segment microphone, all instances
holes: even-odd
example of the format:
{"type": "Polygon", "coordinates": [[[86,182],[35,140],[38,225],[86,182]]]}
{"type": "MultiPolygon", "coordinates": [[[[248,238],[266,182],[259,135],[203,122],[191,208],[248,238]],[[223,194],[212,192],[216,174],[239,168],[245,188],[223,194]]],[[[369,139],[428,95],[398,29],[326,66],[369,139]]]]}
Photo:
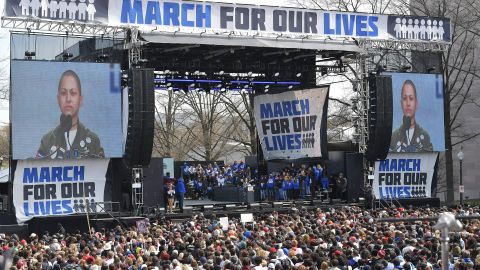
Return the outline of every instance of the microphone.
{"type": "Polygon", "coordinates": [[[62,128],[64,132],[69,132],[72,126],[72,116],[70,115],[61,114],[60,119],[60,125],[62,128]]]}
{"type": "Polygon", "coordinates": [[[403,116],[403,127],[406,131],[407,135],[407,145],[410,145],[409,132],[410,127],[411,123],[411,117],[409,116],[403,116]]]}
{"type": "Polygon", "coordinates": [[[407,130],[411,129],[410,128],[411,122],[411,117],[409,116],[403,116],[403,128],[407,130]]]}
{"type": "Polygon", "coordinates": [[[71,145],[69,140],[69,136],[70,130],[72,126],[72,116],[70,115],[66,115],[62,113],[60,117],[60,125],[63,130],[63,131],[67,133],[67,143],[69,147],[70,149],[71,147],[71,145]]]}

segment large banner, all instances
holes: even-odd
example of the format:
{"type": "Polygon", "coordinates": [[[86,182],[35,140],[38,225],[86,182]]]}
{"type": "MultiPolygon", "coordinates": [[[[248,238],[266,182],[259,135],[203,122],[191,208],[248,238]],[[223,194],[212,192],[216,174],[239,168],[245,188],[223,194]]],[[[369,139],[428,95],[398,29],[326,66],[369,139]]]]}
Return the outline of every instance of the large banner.
{"type": "Polygon", "coordinates": [[[138,0],[74,0],[70,1],[62,0],[6,0],[5,15],[9,17],[35,17],[52,20],[72,20],[95,23],[99,22],[113,26],[126,25],[134,25],[146,30],[158,27],[163,31],[171,31],[177,33],[191,33],[197,31],[211,30],[224,31],[242,31],[245,35],[263,33],[302,35],[329,37],[365,38],[380,40],[400,40],[433,41],[451,43],[450,19],[413,16],[404,16],[325,11],[321,10],[288,8],[281,7],[186,1],[138,0]]]}
{"type": "Polygon", "coordinates": [[[255,96],[254,101],[254,105],[256,124],[257,129],[264,156],[266,160],[279,159],[292,159],[322,157],[326,155],[326,119],[328,103],[328,95],[329,87],[323,87],[314,89],[291,91],[286,91],[282,93],[274,94],[264,94],[255,96]]]}
{"type": "Polygon", "coordinates": [[[18,160],[32,158],[43,159],[121,158],[123,154],[123,145],[120,80],[120,68],[118,64],[33,61],[15,60],[11,64],[12,102],[12,135],[13,158],[18,160]]]}
{"type": "Polygon", "coordinates": [[[18,161],[15,173],[13,187],[13,201],[16,213],[17,221],[22,224],[34,217],[57,216],[89,212],[97,212],[101,210],[95,203],[98,202],[104,202],[104,195],[106,176],[109,160],[107,159],[85,160],[60,160],[56,161],[42,160],[28,160],[18,161]]]}
{"type": "Polygon", "coordinates": [[[445,150],[443,97],[443,79],[441,74],[395,73],[382,73],[392,77],[393,111],[392,135],[390,146],[390,152],[439,152],[445,150]]]}
{"type": "Polygon", "coordinates": [[[439,153],[390,153],[386,159],[375,163],[375,167],[373,187],[374,194],[377,199],[408,198],[431,197],[432,187],[432,181],[435,170],[435,166],[438,154],[439,153]]]}

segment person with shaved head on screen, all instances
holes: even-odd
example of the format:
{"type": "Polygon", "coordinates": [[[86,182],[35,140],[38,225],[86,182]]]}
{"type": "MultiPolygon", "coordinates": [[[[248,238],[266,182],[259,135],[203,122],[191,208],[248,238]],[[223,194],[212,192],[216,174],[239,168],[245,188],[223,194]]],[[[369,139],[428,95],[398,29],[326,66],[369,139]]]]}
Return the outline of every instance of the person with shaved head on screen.
{"type": "Polygon", "coordinates": [[[422,128],[416,120],[415,114],[419,106],[419,102],[417,96],[417,91],[414,83],[410,80],[405,80],[402,86],[401,97],[400,101],[403,113],[403,122],[401,126],[392,133],[390,149],[391,152],[424,152],[433,151],[433,147],[428,132],[422,128]]]}
{"type": "Polygon", "coordinates": [[[40,158],[63,159],[76,158],[94,157],[105,158],[104,150],[101,146],[99,137],[95,133],[91,131],[82,124],[79,119],[79,112],[83,102],[83,98],[80,78],[73,70],[66,70],[60,77],[57,93],[57,100],[61,113],[60,120],[60,124],[42,137],[40,146],[35,157],[40,158]]]}

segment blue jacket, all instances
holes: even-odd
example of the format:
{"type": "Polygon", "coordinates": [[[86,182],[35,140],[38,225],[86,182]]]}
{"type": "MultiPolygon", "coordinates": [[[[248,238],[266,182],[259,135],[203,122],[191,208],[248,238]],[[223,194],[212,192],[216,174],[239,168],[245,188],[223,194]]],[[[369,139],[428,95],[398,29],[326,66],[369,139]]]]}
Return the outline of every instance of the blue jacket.
{"type": "Polygon", "coordinates": [[[183,180],[184,179],[180,177],[178,180],[176,187],[176,192],[179,193],[186,193],[186,190],[185,185],[183,180]]]}

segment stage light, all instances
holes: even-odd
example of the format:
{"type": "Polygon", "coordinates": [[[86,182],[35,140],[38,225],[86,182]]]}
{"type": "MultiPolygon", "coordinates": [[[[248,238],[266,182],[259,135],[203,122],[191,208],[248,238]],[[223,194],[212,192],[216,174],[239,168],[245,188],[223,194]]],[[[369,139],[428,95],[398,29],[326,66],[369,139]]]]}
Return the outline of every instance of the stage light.
{"type": "MultiPolygon", "coordinates": [[[[73,54],[71,53],[64,52],[62,56],[63,61],[69,61],[67,60],[73,57],[73,54]]],[[[100,55],[99,57],[98,55],[97,60],[101,60],[100,55]]]]}
{"type": "Polygon", "coordinates": [[[247,74],[249,77],[252,76],[253,72],[249,71],[247,74]]]}
{"type": "Polygon", "coordinates": [[[225,89],[224,87],[220,89],[220,92],[226,92],[226,87],[225,89]]]}
{"type": "Polygon", "coordinates": [[[302,74],[301,73],[297,73],[296,76],[297,78],[301,77],[302,74]]]}
{"type": "Polygon", "coordinates": [[[199,91],[201,89],[197,87],[196,89],[195,87],[195,91],[199,91]]]}
{"type": "Polygon", "coordinates": [[[189,74],[188,70],[187,72],[186,70],[185,75],[188,76],[189,74]]]}
{"type": "MultiPolygon", "coordinates": [[[[110,58],[110,55],[106,54],[100,54],[99,56],[98,54],[97,61],[100,62],[104,62],[110,58]]],[[[65,57],[69,58],[73,57],[73,54],[69,53],[64,53],[64,55],[63,56],[65,60],[65,57]]],[[[141,58],[139,61],[142,60],[141,58]]]]}
{"type": "Polygon", "coordinates": [[[25,51],[25,59],[29,60],[33,60],[31,59],[36,56],[36,52],[34,51],[29,52],[31,51],[25,51]]]}
{"type": "Polygon", "coordinates": [[[172,85],[169,81],[166,85],[168,87],[172,85]]]}
{"type": "Polygon", "coordinates": [[[288,89],[292,90],[290,89],[293,89],[293,85],[289,85],[288,88],[288,89]]]}
{"type": "Polygon", "coordinates": [[[224,73],[223,69],[222,71],[221,71],[217,74],[222,75],[224,74],[224,73]]]}
{"type": "Polygon", "coordinates": [[[198,71],[197,69],[194,73],[194,75],[199,75],[200,73],[199,69],[198,71]]]}
{"type": "Polygon", "coordinates": [[[170,69],[169,71],[168,69],[164,71],[165,74],[169,74],[170,73],[170,69]]]}
{"type": "Polygon", "coordinates": [[[215,87],[220,88],[222,87],[222,84],[219,84],[215,87]]]}
{"type": "Polygon", "coordinates": [[[173,86],[172,88],[171,86],[166,89],[170,91],[173,90],[173,86]]]}
{"type": "Polygon", "coordinates": [[[427,73],[431,73],[436,70],[436,67],[432,66],[433,67],[430,67],[426,69],[427,73]]]}
{"type": "Polygon", "coordinates": [[[195,88],[195,83],[191,83],[189,86],[193,88],[194,86],[195,88]]]}
{"type": "Polygon", "coordinates": [[[280,74],[281,73],[277,72],[274,74],[274,77],[278,77],[280,74]]]}

